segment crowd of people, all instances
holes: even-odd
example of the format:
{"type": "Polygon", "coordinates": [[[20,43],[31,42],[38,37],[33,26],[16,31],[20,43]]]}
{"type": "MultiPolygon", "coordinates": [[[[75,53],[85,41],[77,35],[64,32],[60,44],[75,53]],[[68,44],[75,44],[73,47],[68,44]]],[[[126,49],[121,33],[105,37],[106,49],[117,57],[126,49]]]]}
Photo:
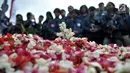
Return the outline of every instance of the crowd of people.
{"type": "Polygon", "coordinates": [[[81,9],[76,9],[72,6],[68,6],[68,14],[65,13],[67,12],[63,9],[55,8],[53,14],[54,12],[55,17],[53,17],[51,12],[49,10],[46,14],[46,18],[44,22],[43,23],[44,16],[42,15],[39,16],[39,21],[37,24],[35,21],[35,16],[30,12],[27,13],[27,20],[25,21],[24,22],[23,17],[21,14],[17,14],[16,17],[16,24],[14,25],[11,24],[8,17],[6,17],[5,12],[7,11],[8,7],[8,5],[4,3],[2,4],[0,14],[0,33],[4,35],[5,34],[10,33],[12,34],[17,33],[22,34],[20,33],[31,34],[37,34],[45,39],[53,40],[57,37],[56,34],[56,33],[61,31],[59,29],[59,25],[61,22],[65,22],[67,26],[67,28],[71,28],[73,32],[74,32],[76,37],[87,37],[89,41],[94,41],[99,44],[106,44],[115,43],[118,45],[125,45],[125,43],[123,37],[123,36],[128,35],[130,35],[130,22],[129,9],[126,4],[121,4],[117,9],[114,4],[115,3],[109,2],[108,1],[107,5],[104,5],[104,3],[102,2],[97,5],[100,7],[96,8],[94,6],[90,6],[89,8],[85,5],[83,5],[79,8],[81,9]],[[61,16],[62,18],[59,17],[61,16]]]}

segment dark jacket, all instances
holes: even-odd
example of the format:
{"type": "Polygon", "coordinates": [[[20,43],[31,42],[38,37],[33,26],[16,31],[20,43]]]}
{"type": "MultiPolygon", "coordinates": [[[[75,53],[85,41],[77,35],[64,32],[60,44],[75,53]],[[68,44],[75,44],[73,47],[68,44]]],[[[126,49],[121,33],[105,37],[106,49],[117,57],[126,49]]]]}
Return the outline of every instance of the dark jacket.
{"type": "Polygon", "coordinates": [[[87,15],[83,16],[84,15],[80,15],[79,18],[80,20],[84,21],[87,17],[87,15]]]}
{"type": "Polygon", "coordinates": [[[68,17],[62,17],[61,20],[61,22],[66,22],[67,18],[68,17]]]}
{"type": "Polygon", "coordinates": [[[89,15],[84,21],[83,23],[84,25],[84,36],[89,38],[90,37],[100,37],[101,29],[101,25],[100,24],[93,16],[89,15]],[[99,29],[95,32],[92,32],[89,30],[93,28],[95,29],[99,29]]]}
{"type": "Polygon", "coordinates": [[[25,21],[24,24],[25,30],[26,28],[26,33],[29,34],[36,34],[38,31],[34,28],[36,28],[36,22],[29,21],[25,21]]]}
{"type": "Polygon", "coordinates": [[[121,36],[121,32],[120,28],[122,23],[122,20],[119,15],[115,13],[115,14],[112,15],[106,12],[107,13],[103,13],[101,19],[101,24],[105,34],[105,37],[114,38],[120,38],[121,36]]]}
{"type": "Polygon", "coordinates": [[[0,20],[0,33],[3,34],[5,34],[3,33],[7,30],[4,29],[7,29],[9,25],[9,18],[5,16],[4,16],[3,20],[1,17],[0,20]]]}
{"type": "Polygon", "coordinates": [[[34,22],[27,20],[26,22],[25,20],[24,27],[27,28],[35,28],[36,22],[34,22]]]}
{"type": "Polygon", "coordinates": [[[35,25],[35,29],[38,31],[36,32],[40,37],[42,34],[43,24],[41,23],[39,23],[35,25]]]}
{"type": "Polygon", "coordinates": [[[67,26],[67,28],[71,28],[74,33],[75,31],[75,36],[80,37],[82,37],[83,27],[82,22],[83,21],[78,18],[77,18],[73,20],[72,19],[68,19],[66,22],[67,26]]]}
{"type": "Polygon", "coordinates": [[[122,19],[122,23],[120,27],[120,29],[122,33],[122,35],[128,35],[130,31],[129,27],[130,29],[130,16],[128,15],[123,14],[125,15],[120,15],[121,19],[122,19]]]}
{"type": "Polygon", "coordinates": [[[60,32],[59,25],[61,23],[61,19],[57,18],[55,19],[54,19],[50,21],[49,22],[47,25],[49,35],[47,36],[50,36],[49,39],[54,40],[56,37],[56,33],[59,32],[60,32]]]}
{"type": "Polygon", "coordinates": [[[11,34],[16,34],[14,33],[21,34],[22,34],[22,30],[20,26],[18,25],[13,25],[15,26],[11,26],[7,28],[7,32],[11,34]]]}

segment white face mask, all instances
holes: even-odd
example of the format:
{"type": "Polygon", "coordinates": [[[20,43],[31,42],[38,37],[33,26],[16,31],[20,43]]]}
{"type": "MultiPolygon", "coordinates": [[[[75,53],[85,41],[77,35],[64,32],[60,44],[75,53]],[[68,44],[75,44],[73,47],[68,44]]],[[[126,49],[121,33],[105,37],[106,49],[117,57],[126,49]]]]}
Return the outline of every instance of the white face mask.
{"type": "Polygon", "coordinates": [[[35,20],[33,19],[30,21],[35,22],[35,20]]]}

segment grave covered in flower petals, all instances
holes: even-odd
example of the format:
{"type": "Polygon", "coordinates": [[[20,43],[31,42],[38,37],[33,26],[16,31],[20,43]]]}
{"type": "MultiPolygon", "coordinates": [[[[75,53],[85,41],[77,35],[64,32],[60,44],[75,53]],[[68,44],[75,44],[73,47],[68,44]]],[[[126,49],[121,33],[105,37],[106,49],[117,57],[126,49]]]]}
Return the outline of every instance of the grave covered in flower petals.
{"type": "Polygon", "coordinates": [[[130,47],[118,46],[115,44],[106,45],[96,44],[96,42],[92,41],[88,41],[88,39],[86,38],[81,38],[73,37],[74,34],[71,29],[67,29],[65,23],[61,23],[63,24],[60,24],[60,28],[61,32],[57,33],[57,36],[60,36],[54,40],[45,40],[42,38],[36,35],[28,34],[30,35],[22,34],[12,34],[2,35],[0,38],[0,73],[130,73],[130,47]]]}

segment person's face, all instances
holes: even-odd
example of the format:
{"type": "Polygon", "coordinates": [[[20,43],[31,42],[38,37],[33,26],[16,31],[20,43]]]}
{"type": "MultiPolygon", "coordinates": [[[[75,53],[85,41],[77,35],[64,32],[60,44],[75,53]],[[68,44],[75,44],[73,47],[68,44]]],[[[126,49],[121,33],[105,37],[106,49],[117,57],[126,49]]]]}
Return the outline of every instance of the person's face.
{"type": "Polygon", "coordinates": [[[56,17],[59,17],[60,15],[60,13],[58,12],[56,12],[54,13],[56,17]]]}
{"type": "Polygon", "coordinates": [[[30,16],[33,18],[31,19],[35,19],[35,16],[34,15],[30,16]]]}
{"type": "Polygon", "coordinates": [[[74,11],[71,15],[72,18],[76,18],[78,16],[74,11]]]}
{"type": "Polygon", "coordinates": [[[21,16],[17,16],[16,20],[17,18],[17,21],[21,21],[22,19],[22,17],[21,16]]]}
{"type": "Polygon", "coordinates": [[[73,7],[71,6],[69,7],[68,8],[69,13],[70,12],[73,11],[73,7]]]}
{"type": "Polygon", "coordinates": [[[99,6],[100,11],[101,10],[104,10],[104,5],[103,4],[99,6]]]}
{"type": "Polygon", "coordinates": [[[61,14],[61,16],[65,16],[66,12],[64,11],[62,11],[61,14]]]}
{"type": "Polygon", "coordinates": [[[48,17],[46,18],[51,19],[51,16],[49,15],[46,16],[48,17]]]}
{"type": "Polygon", "coordinates": [[[33,16],[32,14],[28,16],[29,21],[30,20],[34,17],[33,16]]]}
{"type": "Polygon", "coordinates": [[[46,15],[47,19],[52,19],[52,17],[51,13],[47,13],[46,15]]]}
{"type": "Polygon", "coordinates": [[[110,3],[108,3],[106,7],[107,7],[107,10],[111,10],[115,7],[110,3]]]}
{"type": "Polygon", "coordinates": [[[43,17],[39,17],[39,21],[43,21],[43,17]]]}
{"type": "Polygon", "coordinates": [[[90,15],[93,16],[95,15],[95,10],[91,11],[89,11],[90,15]]]}
{"type": "Polygon", "coordinates": [[[31,17],[31,21],[34,22],[35,22],[35,16],[33,14],[31,17]]]}
{"type": "Polygon", "coordinates": [[[6,12],[8,9],[8,5],[6,4],[2,4],[1,8],[3,12],[6,12]]]}
{"type": "Polygon", "coordinates": [[[22,16],[17,16],[16,19],[17,23],[16,21],[17,25],[21,24],[23,19],[22,16]]]}
{"type": "Polygon", "coordinates": [[[86,8],[84,7],[83,6],[81,10],[84,14],[86,12],[86,8]]]}

